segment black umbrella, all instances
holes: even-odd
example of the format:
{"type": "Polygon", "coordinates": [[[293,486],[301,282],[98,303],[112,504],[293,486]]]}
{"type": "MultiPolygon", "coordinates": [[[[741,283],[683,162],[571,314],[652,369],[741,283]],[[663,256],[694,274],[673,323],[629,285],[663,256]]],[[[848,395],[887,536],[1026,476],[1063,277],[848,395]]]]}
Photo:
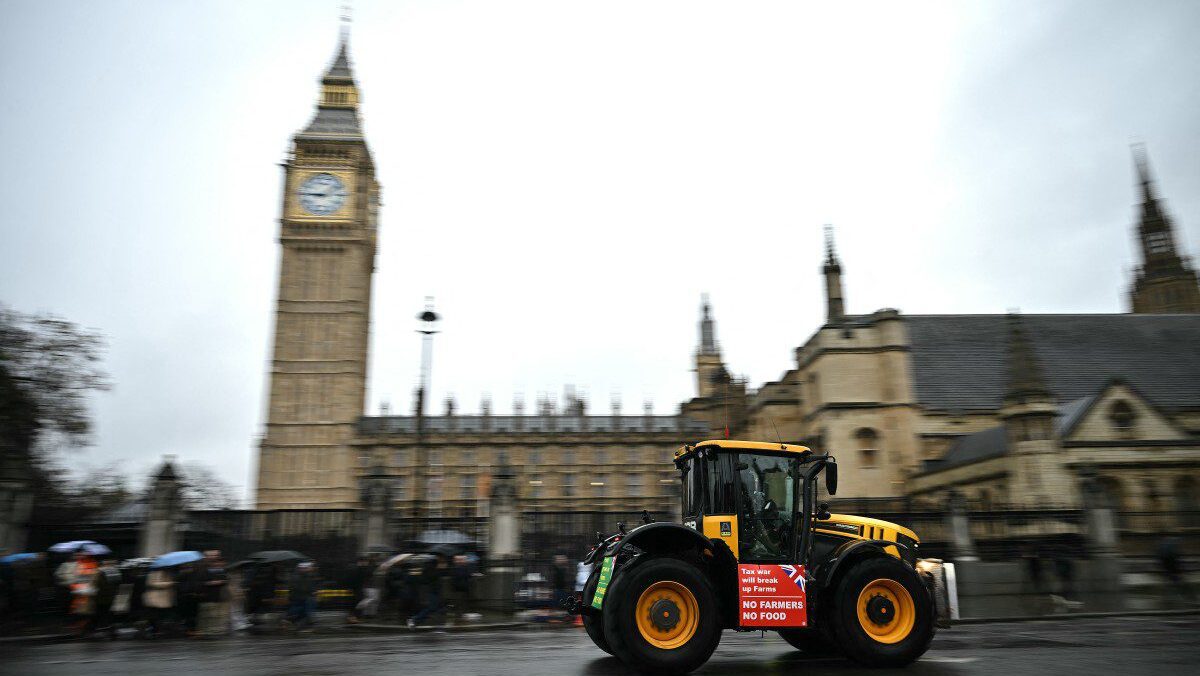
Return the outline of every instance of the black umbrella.
{"type": "Polygon", "coordinates": [[[253,553],[248,556],[247,564],[263,564],[278,563],[296,561],[305,561],[310,560],[310,557],[295,551],[289,550],[269,550],[253,553]]]}

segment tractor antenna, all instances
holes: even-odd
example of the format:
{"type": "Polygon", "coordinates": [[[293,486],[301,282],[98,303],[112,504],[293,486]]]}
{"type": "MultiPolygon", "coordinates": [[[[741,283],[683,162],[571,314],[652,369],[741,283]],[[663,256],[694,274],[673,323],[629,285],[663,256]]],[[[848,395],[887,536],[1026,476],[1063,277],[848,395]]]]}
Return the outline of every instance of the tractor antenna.
{"type": "Polygon", "coordinates": [[[768,423],[769,421],[776,435],[778,443],[780,444],[781,448],[784,447],[784,444],[772,418],[767,417],[768,423]]]}

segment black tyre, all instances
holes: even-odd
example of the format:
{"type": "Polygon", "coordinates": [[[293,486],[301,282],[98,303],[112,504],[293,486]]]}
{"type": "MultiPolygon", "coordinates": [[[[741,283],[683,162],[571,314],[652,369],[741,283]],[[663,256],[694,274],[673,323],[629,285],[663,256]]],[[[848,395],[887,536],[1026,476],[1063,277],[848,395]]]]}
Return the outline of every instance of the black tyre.
{"type": "Polygon", "coordinates": [[[814,628],[789,628],[778,630],[779,635],[793,647],[807,654],[817,656],[834,655],[840,653],[836,645],[825,638],[820,631],[814,628]]]}
{"type": "Polygon", "coordinates": [[[582,621],[586,632],[596,646],[608,654],[614,654],[604,634],[603,619],[599,612],[590,606],[598,581],[601,566],[597,564],[588,578],[582,591],[582,602],[585,607],[582,617],[582,621]]]}
{"type": "Polygon", "coordinates": [[[903,562],[889,556],[880,556],[858,562],[844,574],[834,587],[832,603],[828,614],[832,631],[843,653],[848,657],[865,665],[890,667],[908,665],[927,651],[934,634],[934,616],[932,600],[917,573],[903,562]]]}
{"type": "Polygon", "coordinates": [[[687,673],[706,663],[720,641],[721,629],[716,596],[706,575],[692,564],[673,558],[657,558],[618,572],[604,599],[603,616],[605,635],[613,653],[628,665],[644,672],[674,674],[687,673]]]}

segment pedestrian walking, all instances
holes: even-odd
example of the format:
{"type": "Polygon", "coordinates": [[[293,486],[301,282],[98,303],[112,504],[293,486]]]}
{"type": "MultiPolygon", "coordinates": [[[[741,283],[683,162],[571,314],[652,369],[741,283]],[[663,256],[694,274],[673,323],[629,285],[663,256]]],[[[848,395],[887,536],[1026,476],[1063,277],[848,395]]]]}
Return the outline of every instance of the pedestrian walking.
{"type": "Polygon", "coordinates": [[[367,556],[360,556],[355,567],[351,571],[347,582],[352,595],[352,606],[346,618],[347,623],[356,624],[361,621],[365,606],[366,593],[374,568],[367,556]]]}
{"type": "Polygon", "coordinates": [[[566,601],[570,595],[573,579],[569,565],[569,560],[564,554],[557,554],[554,559],[551,574],[551,582],[553,597],[554,609],[564,609],[566,601]]]}
{"type": "Polygon", "coordinates": [[[180,565],[176,576],[177,590],[177,605],[178,613],[183,624],[185,635],[192,639],[197,636],[196,631],[198,619],[199,606],[202,594],[200,572],[198,567],[190,563],[180,565]]]}
{"type": "Polygon", "coordinates": [[[227,591],[228,583],[228,576],[225,570],[225,565],[219,550],[207,550],[204,554],[205,558],[198,566],[198,573],[200,582],[197,633],[202,636],[220,636],[228,633],[230,616],[227,591]]]}
{"type": "Polygon", "coordinates": [[[289,592],[289,610],[286,620],[296,628],[306,628],[314,622],[315,602],[315,594],[317,581],[316,572],[317,568],[314,562],[301,562],[292,576],[289,592]]]}
{"type": "Polygon", "coordinates": [[[275,607],[276,590],[281,582],[282,574],[280,564],[253,565],[247,579],[246,608],[246,613],[251,623],[259,623],[261,614],[269,612],[275,607]]]}
{"type": "Polygon", "coordinates": [[[420,574],[419,570],[409,570],[411,563],[405,562],[390,567],[384,575],[383,584],[383,594],[381,614],[391,617],[398,621],[411,610],[416,578],[420,574]]]}
{"type": "Polygon", "coordinates": [[[574,591],[578,593],[582,593],[587,581],[590,576],[594,566],[581,561],[577,563],[576,568],[574,591]]]}
{"type": "Polygon", "coordinates": [[[121,574],[114,559],[104,559],[98,567],[93,579],[93,584],[95,588],[94,601],[94,611],[90,619],[89,633],[94,632],[107,632],[111,638],[116,638],[116,631],[113,607],[121,582],[121,574]]]}
{"type": "Polygon", "coordinates": [[[177,597],[176,581],[172,572],[168,569],[164,568],[150,571],[146,577],[145,590],[142,595],[142,604],[146,612],[147,628],[147,635],[156,637],[162,634],[165,626],[175,620],[177,597]]]}
{"type": "Polygon", "coordinates": [[[97,564],[91,556],[78,552],[74,556],[73,565],[67,569],[67,575],[70,581],[69,586],[71,595],[70,612],[75,622],[74,626],[76,635],[82,637],[91,629],[93,617],[95,613],[95,576],[97,569],[97,564]]]}
{"type": "Polygon", "coordinates": [[[470,611],[473,601],[471,591],[473,570],[468,557],[464,554],[454,555],[450,571],[450,585],[453,605],[457,616],[462,617],[470,611]]]}
{"type": "Polygon", "coordinates": [[[424,605],[416,614],[408,619],[406,624],[410,628],[421,625],[442,607],[442,585],[447,566],[445,558],[439,555],[434,555],[420,571],[419,584],[420,595],[424,600],[424,605]]]}

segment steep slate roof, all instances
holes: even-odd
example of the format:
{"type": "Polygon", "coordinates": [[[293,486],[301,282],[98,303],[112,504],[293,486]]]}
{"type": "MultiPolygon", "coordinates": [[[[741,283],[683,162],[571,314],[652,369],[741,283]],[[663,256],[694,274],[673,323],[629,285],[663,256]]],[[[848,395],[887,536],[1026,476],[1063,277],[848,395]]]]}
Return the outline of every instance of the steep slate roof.
{"type": "MultiPolygon", "coordinates": [[[[1150,315],[1112,314],[1104,315],[1021,315],[1022,320],[1049,388],[1060,403],[1092,395],[1113,378],[1119,378],[1131,384],[1154,404],[1167,410],[1200,409],[1200,315],[1150,315]]],[[[911,359],[916,399],[924,407],[943,410],[998,410],[1006,389],[1006,315],[915,315],[903,317],[911,338],[911,359]]]]}
{"type": "Polygon", "coordinates": [[[1005,427],[998,426],[958,438],[942,458],[926,463],[926,469],[935,471],[952,468],[1002,456],[1007,454],[1007,435],[1005,427]]]}
{"type": "MultiPolygon", "coordinates": [[[[940,471],[1006,455],[1008,452],[1006,428],[1002,425],[983,430],[958,438],[942,458],[926,462],[924,471],[940,471]]],[[[1098,393],[1064,404],[1055,419],[1055,432],[1060,436],[1077,422],[1078,418],[1097,400],[1098,393]]]]}
{"type": "Polygon", "coordinates": [[[338,50],[333,61],[329,67],[325,75],[326,78],[343,78],[352,79],[353,75],[349,61],[348,54],[348,37],[344,35],[339,41],[338,50]]]}
{"type": "Polygon", "coordinates": [[[315,115],[308,125],[298,136],[342,135],[361,136],[362,132],[357,110],[350,108],[338,108],[319,106],[315,115]]]}

